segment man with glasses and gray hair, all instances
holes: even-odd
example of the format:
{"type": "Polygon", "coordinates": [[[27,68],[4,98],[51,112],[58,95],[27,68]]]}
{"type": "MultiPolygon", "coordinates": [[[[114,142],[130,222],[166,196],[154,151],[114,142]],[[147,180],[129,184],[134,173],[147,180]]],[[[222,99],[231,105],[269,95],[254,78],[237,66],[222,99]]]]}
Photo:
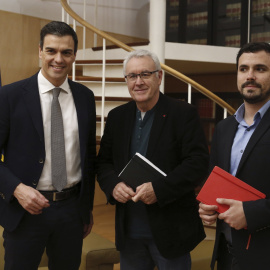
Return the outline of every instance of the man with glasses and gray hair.
{"type": "Polygon", "coordinates": [[[195,199],[194,188],[203,180],[207,173],[208,159],[208,150],[204,135],[196,109],[185,102],[170,98],[161,93],[159,89],[162,79],[162,72],[159,61],[156,55],[146,50],[137,50],[128,54],[124,61],[124,74],[129,92],[133,101],[114,109],[109,113],[98,157],[98,181],[110,204],[116,204],[116,245],[121,255],[120,264],[122,270],[152,270],[156,266],[161,270],[179,269],[184,270],[191,270],[190,252],[205,236],[202,223],[198,214],[198,206],[195,199]],[[164,178],[157,178],[152,182],[146,179],[144,184],[139,186],[134,190],[121,180],[118,176],[129,161],[137,152],[144,156],[168,175],[164,178]]]}

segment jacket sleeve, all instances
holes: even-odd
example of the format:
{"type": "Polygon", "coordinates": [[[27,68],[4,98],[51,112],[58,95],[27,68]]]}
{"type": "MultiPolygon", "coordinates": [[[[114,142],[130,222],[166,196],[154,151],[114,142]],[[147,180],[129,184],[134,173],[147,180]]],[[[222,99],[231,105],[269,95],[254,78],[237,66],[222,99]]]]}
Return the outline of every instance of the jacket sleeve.
{"type": "Polygon", "coordinates": [[[89,99],[89,107],[91,108],[89,113],[90,115],[90,131],[89,133],[87,146],[88,148],[87,162],[88,166],[88,172],[90,188],[90,193],[89,197],[90,201],[90,208],[93,209],[94,201],[95,185],[96,165],[96,111],[94,94],[87,89],[87,92],[90,97],[88,97],[89,99]]]}
{"type": "Polygon", "coordinates": [[[244,212],[246,217],[247,223],[247,228],[251,233],[254,232],[270,228],[270,200],[268,199],[260,199],[262,200],[243,202],[243,204],[244,212]]]}
{"type": "Polygon", "coordinates": [[[152,183],[158,202],[161,207],[178,200],[182,200],[188,203],[194,203],[194,189],[204,180],[207,175],[208,169],[209,155],[204,133],[200,123],[200,120],[196,108],[192,106],[185,106],[185,109],[180,112],[175,112],[177,121],[169,124],[173,126],[167,128],[175,128],[177,125],[176,134],[176,141],[175,148],[170,151],[175,155],[171,157],[165,155],[163,162],[167,164],[170,163],[177,163],[172,170],[169,171],[165,180],[161,179],[152,183]]]}
{"type": "MultiPolygon", "coordinates": [[[[9,140],[10,128],[10,106],[7,93],[8,93],[7,88],[1,88],[0,91],[0,147],[0,153],[5,154],[5,149],[8,144],[9,140]]],[[[6,164],[5,159],[4,161],[0,161],[0,193],[1,195],[0,200],[2,199],[8,203],[13,197],[13,193],[15,189],[21,182],[10,170],[6,164]]]]}
{"type": "Polygon", "coordinates": [[[114,167],[113,154],[113,125],[114,120],[111,112],[110,112],[107,119],[105,128],[103,136],[101,141],[99,153],[97,159],[97,180],[101,188],[104,192],[107,198],[110,203],[115,204],[116,202],[112,195],[113,190],[116,185],[121,181],[116,172],[114,167]]]}

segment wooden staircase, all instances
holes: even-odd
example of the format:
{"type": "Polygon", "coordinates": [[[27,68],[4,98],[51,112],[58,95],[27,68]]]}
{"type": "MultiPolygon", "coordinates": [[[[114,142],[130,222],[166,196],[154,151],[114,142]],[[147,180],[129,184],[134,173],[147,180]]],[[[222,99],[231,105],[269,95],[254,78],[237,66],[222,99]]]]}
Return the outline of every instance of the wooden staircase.
{"type": "MultiPolygon", "coordinates": [[[[85,85],[94,92],[96,104],[96,110],[97,116],[96,120],[97,126],[96,125],[97,130],[96,134],[97,138],[97,144],[99,144],[102,135],[101,126],[102,117],[106,123],[107,116],[109,111],[114,108],[118,106],[128,102],[132,100],[129,94],[125,81],[123,74],[123,59],[112,59],[110,60],[106,60],[105,83],[105,90],[106,96],[104,100],[104,112],[103,117],[102,114],[102,60],[77,60],[75,63],[75,81],[85,85]]],[[[70,73],[68,78],[72,79],[72,75],[70,73]]]]}
{"type": "MultiPolygon", "coordinates": [[[[149,45],[149,41],[147,40],[147,41],[135,42],[129,43],[127,43],[125,44],[131,47],[140,46],[145,46],[149,45]]],[[[108,45],[107,47],[106,45],[106,50],[109,49],[114,49],[119,47],[115,45],[108,45]]],[[[98,51],[103,49],[103,47],[101,46],[97,46],[99,47],[93,47],[92,50],[94,51],[98,51]]]]}

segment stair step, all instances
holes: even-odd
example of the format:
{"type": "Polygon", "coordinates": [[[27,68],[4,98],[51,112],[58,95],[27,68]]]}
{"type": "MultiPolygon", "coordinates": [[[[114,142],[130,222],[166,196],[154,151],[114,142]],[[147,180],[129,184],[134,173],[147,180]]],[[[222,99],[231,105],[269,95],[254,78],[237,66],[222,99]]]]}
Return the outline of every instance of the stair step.
{"type": "MultiPolygon", "coordinates": [[[[102,78],[101,77],[85,76],[75,76],[75,80],[78,81],[89,81],[102,82],[102,78]]],[[[107,82],[125,82],[125,78],[122,78],[118,77],[120,78],[110,77],[106,77],[105,80],[107,82]]],[[[72,76],[69,76],[70,79],[72,79],[72,76]]]]}
{"type": "MultiPolygon", "coordinates": [[[[76,60],[75,64],[78,65],[90,65],[99,64],[103,64],[103,61],[101,60],[76,60]]],[[[109,60],[109,59],[105,61],[107,65],[108,64],[123,64],[123,60],[119,59],[113,59],[109,60]]]]}
{"type": "Polygon", "coordinates": [[[99,145],[100,145],[101,137],[100,136],[96,136],[96,144],[99,145]]]}
{"type": "MultiPolygon", "coordinates": [[[[133,100],[132,99],[131,97],[110,97],[106,96],[105,99],[105,101],[124,101],[128,102],[133,100]]],[[[102,99],[102,97],[100,96],[95,96],[95,100],[97,101],[101,101],[102,99]]]]}
{"type": "MultiPolygon", "coordinates": [[[[101,122],[101,116],[99,115],[96,116],[96,121],[99,122],[101,122]]],[[[106,122],[107,121],[107,117],[104,117],[104,121],[106,122]]]]}
{"type": "MultiPolygon", "coordinates": [[[[140,46],[147,46],[149,43],[149,41],[143,41],[141,42],[126,43],[128,44],[125,44],[131,47],[140,46]]],[[[108,45],[107,47],[106,45],[106,50],[109,49],[113,49],[120,48],[116,45],[108,45]]],[[[92,50],[94,51],[98,51],[103,50],[103,46],[99,46],[97,47],[93,47],[92,50]]]]}

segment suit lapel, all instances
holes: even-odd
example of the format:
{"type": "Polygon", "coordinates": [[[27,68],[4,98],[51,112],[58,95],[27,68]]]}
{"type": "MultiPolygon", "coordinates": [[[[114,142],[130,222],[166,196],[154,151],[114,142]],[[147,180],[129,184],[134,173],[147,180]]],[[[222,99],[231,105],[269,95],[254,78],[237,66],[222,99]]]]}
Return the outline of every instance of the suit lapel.
{"type": "Polygon", "coordinates": [[[238,167],[237,174],[241,169],[241,168],[245,162],[245,161],[249,156],[252,150],[257,143],[267,130],[269,129],[270,125],[270,110],[269,108],[261,120],[258,126],[255,130],[250,139],[246,147],[240,162],[238,167]]]}
{"type": "Polygon", "coordinates": [[[87,141],[88,139],[86,136],[86,132],[83,131],[87,128],[88,123],[87,104],[82,104],[88,100],[86,99],[85,99],[83,94],[81,90],[75,83],[70,80],[68,80],[73,97],[74,102],[76,110],[77,116],[79,135],[80,144],[81,160],[84,160],[85,152],[86,150],[85,145],[87,145],[87,141]]]}
{"type": "Polygon", "coordinates": [[[160,97],[156,108],[154,119],[151,130],[146,157],[150,159],[154,153],[163,130],[166,120],[168,116],[168,105],[166,102],[165,98],[162,93],[160,93],[160,97]]]}
{"type": "Polygon", "coordinates": [[[137,106],[136,108],[136,103],[133,101],[129,103],[127,109],[125,113],[124,121],[122,124],[124,128],[123,129],[123,134],[120,134],[119,138],[121,138],[123,147],[121,149],[121,154],[123,157],[124,162],[126,165],[130,158],[130,146],[132,135],[135,119],[136,112],[137,106]]]}
{"type": "Polygon", "coordinates": [[[224,170],[228,171],[230,170],[231,152],[232,147],[235,135],[238,127],[238,123],[235,119],[233,115],[231,119],[231,120],[223,131],[222,137],[223,135],[225,139],[226,140],[222,141],[222,145],[221,147],[223,150],[221,157],[222,158],[223,158],[222,162],[222,166],[224,170]]]}
{"type": "Polygon", "coordinates": [[[37,78],[37,74],[31,77],[30,77],[28,81],[22,86],[24,93],[23,98],[24,96],[25,103],[28,110],[34,126],[37,131],[38,134],[41,141],[44,142],[44,135],[43,124],[41,108],[40,98],[39,94],[37,78]]]}

